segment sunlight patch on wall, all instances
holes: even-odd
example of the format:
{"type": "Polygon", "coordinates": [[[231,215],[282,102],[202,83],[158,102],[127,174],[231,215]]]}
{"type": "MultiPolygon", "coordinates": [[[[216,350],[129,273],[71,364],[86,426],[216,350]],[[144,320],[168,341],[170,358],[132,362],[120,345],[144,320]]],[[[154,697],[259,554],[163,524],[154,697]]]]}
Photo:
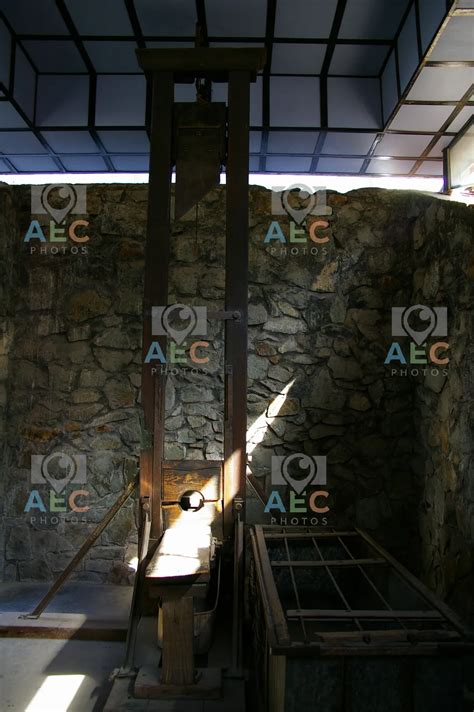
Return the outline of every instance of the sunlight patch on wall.
{"type": "Polygon", "coordinates": [[[274,399],[261,415],[257,418],[247,431],[247,454],[251,455],[256,446],[264,440],[268,428],[279,414],[286,400],[288,393],[295,381],[293,378],[274,399]]]}

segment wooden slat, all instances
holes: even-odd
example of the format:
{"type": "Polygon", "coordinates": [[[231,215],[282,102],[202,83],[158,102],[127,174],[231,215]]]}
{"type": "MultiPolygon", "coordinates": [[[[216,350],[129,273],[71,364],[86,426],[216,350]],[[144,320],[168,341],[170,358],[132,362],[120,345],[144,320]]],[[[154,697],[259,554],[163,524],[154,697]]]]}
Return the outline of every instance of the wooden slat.
{"type": "Polygon", "coordinates": [[[285,712],[286,676],[286,657],[283,655],[269,655],[268,666],[268,695],[269,709],[273,712],[285,712]]]}
{"type": "Polygon", "coordinates": [[[186,528],[177,527],[166,530],[153,556],[146,569],[146,579],[159,579],[195,575],[210,573],[210,557],[211,535],[210,529],[203,528],[190,530],[186,528]]]}
{"type": "Polygon", "coordinates": [[[233,70],[256,71],[262,69],[265,63],[266,53],[264,48],[200,48],[168,49],[137,49],[136,53],[141,67],[146,71],[190,72],[194,73],[212,71],[224,72],[233,70]]]}
{"type": "Polygon", "coordinates": [[[198,471],[214,473],[222,472],[222,460],[163,460],[163,470],[171,470],[179,472],[198,471]]]}
{"type": "Polygon", "coordinates": [[[124,490],[94,529],[88,536],[62,573],[55,580],[48,591],[34,609],[27,617],[34,618],[39,617],[49,604],[56,594],[88,552],[134,491],[138,484],[138,477],[136,479],[128,483],[124,490]]]}
{"type": "Polygon", "coordinates": [[[183,511],[178,504],[172,504],[168,505],[162,509],[163,519],[164,528],[187,525],[192,526],[207,524],[211,527],[214,536],[216,536],[221,541],[223,537],[222,518],[221,501],[205,503],[201,509],[195,512],[187,511],[183,511]]]}
{"type": "MultiPolygon", "coordinates": [[[[419,643],[416,645],[408,645],[403,642],[398,643],[394,642],[389,645],[383,643],[371,645],[355,643],[352,645],[346,643],[341,645],[332,644],[316,646],[318,656],[332,658],[339,657],[343,658],[357,656],[378,658],[403,657],[407,657],[434,656],[439,654],[438,643],[419,643]]],[[[292,650],[293,654],[300,655],[296,647],[292,650]]],[[[308,653],[311,657],[311,646],[308,646],[308,653]]]]}
{"type": "Polygon", "coordinates": [[[179,502],[181,497],[184,492],[192,490],[197,490],[203,494],[205,501],[216,501],[222,499],[222,486],[221,463],[216,467],[203,467],[195,468],[193,463],[182,463],[179,468],[168,467],[168,464],[163,463],[162,480],[162,497],[164,502],[179,502]]]}
{"type": "MultiPolygon", "coordinates": [[[[174,89],[173,72],[164,72],[153,77],[149,191],[145,256],[143,342],[143,354],[147,353],[152,340],[158,341],[163,352],[166,353],[167,336],[153,336],[151,332],[151,307],[168,305],[169,248],[170,244],[171,156],[171,145],[174,89]]],[[[162,533],[161,510],[161,467],[163,458],[166,375],[159,372],[153,376],[152,365],[143,363],[141,396],[144,413],[144,424],[147,435],[153,437],[152,444],[153,450],[151,508],[152,515],[151,538],[156,540],[162,533]]]]}
{"type": "Polygon", "coordinates": [[[147,498],[151,501],[152,493],[153,456],[153,449],[151,448],[141,449],[140,456],[140,472],[139,493],[140,499],[147,498]]]}
{"type": "Polygon", "coordinates": [[[163,600],[163,635],[161,684],[166,685],[192,685],[194,680],[193,635],[194,627],[193,598],[189,596],[173,600],[163,600]]]}
{"type": "Polygon", "coordinates": [[[295,560],[288,561],[280,560],[271,562],[271,567],[283,567],[287,566],[296,567],[323,567],[327,566],[332,567],[357,566],[362,565],[381,565],[388,566],[388,562],[380,558],[378,559],[356,559],[334,560],[311,561],[295,560]]]}
{"type": "Polygon", "coordinates": [[[266,606],[271,616],[272,626],[278,643],[282,645],[289,645],[290,639],[287,623],[281,604],[271,568],[271,567],[261,525],[256,525],[253,530],[258,558],[256,562],[256,569],[261,569],[262,577],[262,594],[265,598],[266,606]]]}
{"type": "MultiPolygon", "coordinates": [[[[245,498],[247,409],[247,349],[248,274],[248,185],[249,145],[250,77],[248,71],[231,71],[229,75],[228,102],[228,159],[226,173],[226,194],[225,311],[240,312],[240,320],[225,320],[225,372],[224,473],[224,532],[226,537],[231,535],[233,524],[232,504],[236,496],[245,498]]],[[[223,54],[221,66],[235,69],[223,54]]],[[[256,53],[252,61],[261,56],[256,53]]]]}
{"type": "Polygon", "coordinates": [[[356,631],[327,631],[315,633],[315,641],[340,643],[346,640],[352,642],[362,642],[366,644],[373,642],[380,643],[385,642],[444,642],[457,641],[461,639],[460,634],[455,631],[438,630],[423,630],[411,629],[409,630],[378,630],[356,631]]]}
{"type": "Polygon", "coordinates": [[[428,620],[442,620],[443,616],[438,611],[432,610],[427,611],[397,610],[364,610],[320,609],[288,609],[285,614],[290,618],[327,619],[392,619],[396,618],[403,619],[428,620]]]}
{"type": "Polygon", "coordinates": [[[305,532],[297,533],[299,532],[285,532],[283,533],[269,532],[266,527],[263,527],[263,532],[265,539],[295,539],[308,538],[313,539],[336,538],[340,536],[347,537],[359,537],[358,533],[354,531],[332,532],[319,532],[315,533],[305,532]]]}
{"type": "Polygon", "coordinates": [[[229,712],[244,712],[244,707],[239,704],[235,705],[235,700],[221,699],[223,682],[221,669],[208,667],[195,669],[194,674],[195,678],[193,684],[164,684],[160,669],[157,664],[149,664],[139,668],[134,687],[135,696],[142,699],[130,698],[129,690],[122,688],[121,695],[114,696],[115,706],[108,706],[104,709],[113,712],[178,712],[229,712]],[[132,705],[123,707],[119,702],[124,700],[132,705]],[[146,707],[142,706],[145,701],[146,697],[146,707]]]}

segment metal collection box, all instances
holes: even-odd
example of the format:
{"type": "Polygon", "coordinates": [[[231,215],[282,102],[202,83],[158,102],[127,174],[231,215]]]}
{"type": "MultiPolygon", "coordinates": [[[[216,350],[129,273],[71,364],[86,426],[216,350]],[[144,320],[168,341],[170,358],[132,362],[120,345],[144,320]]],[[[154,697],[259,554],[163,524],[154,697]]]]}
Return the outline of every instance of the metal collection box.
{"type": "Polygon", "coordinates": [[[473,707],[464,701],[464,685],[474,672],[474,639],[454,613],[415,577],[361,530],[343,531],[299,527],[255,526],[251,533],[252,553],[251,576],[253,615],[253,644],[261,709],[267,712],[297,712],[321,709],[325,712],[462,712],[473,707]]]}

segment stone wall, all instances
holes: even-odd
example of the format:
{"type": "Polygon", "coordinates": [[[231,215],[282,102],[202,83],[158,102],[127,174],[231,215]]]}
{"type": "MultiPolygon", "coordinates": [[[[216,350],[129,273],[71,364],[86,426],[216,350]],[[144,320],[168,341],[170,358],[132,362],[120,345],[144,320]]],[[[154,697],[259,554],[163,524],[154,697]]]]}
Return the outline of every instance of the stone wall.
{"type": "MultiPolygon", "coordinates": [[[[326,244],[263,242],[273,220],[278,220],[284,236],[289,237],[289,216],[271,216],[271,192],[250,188],[249,359],[248,409],[252,470],[269,493],[271,456],[296,452],[328,456],[329,526],[363,526],[417,573],[421,570],[431,585],[466,612],[466,587],[472,574],[473,494],[466,473],[472,453],[468,411],[472,393],[467,352],[472,326],[466,319],[472,301],[472,261],[466,257],[470,209],[421,194],[370,189],[326,197],[332,210],[326,244]],[[391,341],[391,307],[420,303],[449,306],[451,362],[447,379],[394,374],[384,362],[391,341]],[[463,273],[462,289],[454,288],[463,273]]],[[[13,188],[18,217],[11,293],[15,331],[10,354],[7,459],[2,479],[5,485],[5,579],[51,578],[59,571],[135,472],[140,444],[141,309],[147,190],[145,186],[88,186],[88,254],[33,254],[21,241],[31,219],[28,188],[13,188]],[[78,516],[71,512],[33,521],[23,510],[33,488],[45,494],[49,487],[30,483],[30,457],[54,452],[87,456],[87,484],[66,486],[65,493],[81,487],[89,491],[90,510],[78,516]]],[[[222,323],[211,320],[207,336],[210,361],[197,374],[178,365],[167,381],[166,458],[214,459],[222,457],[223,346],[222,323]]],[[[223,307],[224,281],[225,188],[212,191],[198,207],[173,226],[169,300],[215,310],[223,307]]],[[[128,564],[136,554],[135,509],[131,501],[102,537],[76,576],[81,579],[126,582],[132,570],[128,564]]],[[[264,521],[263,509],[249,487],[248,509],[251,519],[264,521]]]]}
{"type": "MultiPolygon", "coordinates": [[[[12,203],[12,192],[9,187],[0,185],[0,466],[2,472],[6,472],[9,468],[8,450],[5,446],[5,438],[7,423],[7,409],[9,382],[9,352],[13,334],[13,298],[16,279],[15,267],[16,231],[16,212],[12,203]]],[[[2,522],[5,515],[5,477],[0,477],[0,518],[2,522]]],[[[0,549],[3,553],[5,546],[5,528],[0,526],[0,549]]],[[[0,554],[0,580],[3,580],[5,560],[4,556],[0,554]]]]}
{"type": "Polygon", "coordinates": [[[415,265],[412,303],[444,305],[448,308],[448,338],[450,358],[448,376],[435,379],[428,377],[416,379],[415,402],[415,423],[417,451],[417,469],[423,481],[423,490],[420,502],[420,530],[422,542],[422,575],[427,584],[468,618],[474,620],[474,474],[474,390],[473,309],[474,249],[472,217],[464,210],[452,205],[433,202],[419,217],[414,228],[415,265]]]}

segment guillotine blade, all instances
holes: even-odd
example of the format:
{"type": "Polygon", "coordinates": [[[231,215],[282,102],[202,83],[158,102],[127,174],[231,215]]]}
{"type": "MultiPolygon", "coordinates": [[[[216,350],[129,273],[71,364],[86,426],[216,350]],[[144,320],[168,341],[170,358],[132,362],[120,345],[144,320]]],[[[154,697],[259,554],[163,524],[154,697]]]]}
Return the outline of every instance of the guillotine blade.
{"type": "Polygon", "coordinates": [[[194,103],[175,103],[174,124],[174,156],[176,168],[175,209],[174,219],[178,220],[195,205],[214,187],[219,184],[221,168],[226,156],[226,105],[222,103],[213,103],[198,102],[194,103]]]}

